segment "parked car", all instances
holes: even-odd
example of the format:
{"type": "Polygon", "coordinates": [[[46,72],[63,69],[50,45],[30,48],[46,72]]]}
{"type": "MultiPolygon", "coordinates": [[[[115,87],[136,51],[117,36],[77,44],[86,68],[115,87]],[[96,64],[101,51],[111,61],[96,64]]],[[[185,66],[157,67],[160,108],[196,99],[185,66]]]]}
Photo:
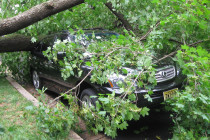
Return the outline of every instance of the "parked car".
{"type": "MultiPolygon", "coordinates": [[[[73,76],[69,77],[66,81],[61,76],[60,66],[56,62],[49,60],[44,56],[42,52],[46,50],[48,47],[52,47],[54,43],[57,39],[62,40],[69,39],[67,40],[75,42],[76,35],[73,35],[66,31],[61,32],[49,35],[42,39],[38,44],[32,51],[32,57],[31,70],[34,88],[38,89],[45,85],[48,89],[58,93],[64,92],[71,88],[75,87],[91,69],[91,67],[85,65],[80,68],[83,70],[83,76],[79,77],[73,76]]],[[[141,88],[136,88],[135,92],[138,97],[138,106],[144,106],[155,105],[160,103],[169,98],[182,86],[183,78],[178,67],[174,64],[176,63],[170,59],[166,59],[157,69],[155,77],[156,77],[157,83],[153,90],[153,94],[151,96],[153,102],[148,102],[147,99],[144,99],[144,95],[147,94],[148,90],[141,88]]],[[[80,99],[87,104],[91,105],[95,105],[97,98],[90,98],[90,96],[97,96],[98,93],[104,94],[111,93],[115,90],[116,95],[120,95],[121,93],[118,86],[117,86],[116,82],[119,77],[115,76],[109,79],[109,83],[102,85],[90,82],[90,75],[85,80],[80,86],[77,94],[80,99]]],[[[99,36],[101,38],[114,35],[116,36],[120,35],[117,33],[105,30],[85,30],[85,35],[90,36],[94,31],[95,37],[99,36]]],[[[58,57],[63,58],[66,53],[58,53],[58,57]]],[[[84,42],[79,43],[84,45],[84,42]]],[[[127,68],[128,70],[131,68],[127,68]]]]}

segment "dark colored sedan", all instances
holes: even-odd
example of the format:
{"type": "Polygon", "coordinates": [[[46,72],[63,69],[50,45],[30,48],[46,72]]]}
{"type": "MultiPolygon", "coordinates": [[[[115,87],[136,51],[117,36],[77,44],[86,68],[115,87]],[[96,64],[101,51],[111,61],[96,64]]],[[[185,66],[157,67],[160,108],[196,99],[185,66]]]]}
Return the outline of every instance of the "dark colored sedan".
{"type": "MultiPolygon", "coordinates": [[[[37,90],[43,86],[47,87],[48,89],[58,93],[64,92],[71,88],[75,87],[84,77],[92,68],[88,66],[82,66],[83,74],[81,77],[72,76],[64,80],[61,76],[60,65],[51,60],[49,60],[44,56],[42,52],[46,50],[49,46],[52,47],[55,41],[58,39],[62,41],[66,39],[74,42],[76,37],[65,30],[64,32],[62,32],[50,35],[42,39],[34,49],[32,52],[32,61],[31,70],[33,81],[34,86],[37,90]]],[[[183,76],[181,75],[180,70],[176,67],[175,63],[171,59],[167,59],[160,64],[157,69],[155,77],[157,81],[157,84],[153,90],[153,94],[151,96],[153,102],[148,102],[147,99],[144,99],[144,95],[149,91],[142,88],[136,88],[135,92],[138,97],[138,106],[146,106],[158,104],[169,98],[174,95],[179,88],[181,88],[183,80],[183,76]]],[[[109,79],[109,83],[102,85],[102,86],[95,83],[90,83],[90,75],[82,83],[77,90],[78,96],[81,100],[87,104],[91,105],[91,104],[95,105],[96,98],[90,98],[90,96],[97,96],[97,93],[111,93],[115,90],[116,95],[120,95],[121,93],[116,83],[120,78],[123,78],[123,75],[113,76],[109,79]]],[[[119,34],[105,30],[86,30],[85,33],[86,36],[91,36],[94,31],[95,36],[102,38],[112,36],[118,36],[119,34]]],[[[61,52],[57,56],[62,58],[66,54],[61,52]]],[[[125,68],[129,71],[133,70],[130,68],[125,68]]],[[[83,41],[79,43],[85,45],[83,41]]]]}

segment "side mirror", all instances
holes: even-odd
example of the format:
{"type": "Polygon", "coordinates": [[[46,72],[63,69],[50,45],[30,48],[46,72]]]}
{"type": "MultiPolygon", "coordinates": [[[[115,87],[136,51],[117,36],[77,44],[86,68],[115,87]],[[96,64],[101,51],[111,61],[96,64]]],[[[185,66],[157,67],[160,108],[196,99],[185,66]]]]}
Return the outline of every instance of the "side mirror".
{"type": "Polygon", "coordinates": [[[57,55],[58,60],[59,59],[63,59],[66,55],[66,53],[64,52],[58,52],[57,55]]]}

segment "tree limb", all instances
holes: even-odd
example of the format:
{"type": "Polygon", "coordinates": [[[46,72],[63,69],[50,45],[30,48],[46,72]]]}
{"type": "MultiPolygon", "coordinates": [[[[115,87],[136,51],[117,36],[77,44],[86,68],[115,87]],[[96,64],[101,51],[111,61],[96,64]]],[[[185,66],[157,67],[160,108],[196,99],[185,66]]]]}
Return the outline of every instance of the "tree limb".
{"type": "Polygon", "coordinates": [[[160,21],[158,21],[153,28],[150,28],[148,32],[144,35],[141,37],[139,41],[141,41],[145,39],[146,39],[146,38],[153,30],[155,28],[160,24],[160,21]]]}
{"type": "Polygon", "coordinates": [[[13,33],[28,26],[45,18],[60,12],[73,7],[82,3],[84,3],[84,0],[51,0],[33,7],[30,9],[16,16],[10,18],[4,19],[0,21],[0,36],[8,34],[13,33]]]}
{"type": "Polygon", "coordinates": [[[112,5],[112,3],[108,2],[110,3],[107,3],[105,4],[110,11],[121,21],[126,30],[131,31],[133,31],[133,29],[129,22],[124,18],[124,15],[118,12],[113,10],[114,9],[112,5]]]}
{"type": "Polygon", "coordinates": [[[192,46],[196,45],[205,41],[206,40],[202,40],[195,42],[188,45],[188,46],[192,46]]]}
{"type": "Polygon", "coordinates": [[[184,43],[173,39],[169,39],[169,41],[176,42],[174,43],[182,44],[183,46],[184,43]]]}
{"type": "MultiPolygon", "coordinates": [[[[208,40],[199,40],[199,41],[189,44],[186,45],[190,46],[194,46],[200,43],[207,41],[208,40]]],[[[172,39],[169,39],[169,41],[175,42],[181,45],[184,45],[185,43],[172,39]]]]}
{"type": "Polygon", "coordinates": [[[30,51],[36,44],[31,42],[31,37],[17,34],[9,36],[4,36],[0,37],[0,53],[4,52],[8,52],[23,51],[30,51]]]}

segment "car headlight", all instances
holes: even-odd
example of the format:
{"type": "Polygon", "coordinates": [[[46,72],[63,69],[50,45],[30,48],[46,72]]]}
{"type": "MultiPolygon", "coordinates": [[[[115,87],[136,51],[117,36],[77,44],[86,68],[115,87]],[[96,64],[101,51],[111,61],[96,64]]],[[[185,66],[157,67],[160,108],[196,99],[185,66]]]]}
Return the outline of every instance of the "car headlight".
{"type": "Polygon", "coordinates": [[[126,77],[126,76],[119,74],[120,75],[115,74],[111,74],[113,75],[108,76],[108,81],[111,88],[119,88],[118,83],[118,82],[122,81],[123,82],[126,77]]]}
{"type": "Polygon", "coordinates": [[[178,76],[181,72],[181,69],[178,63],[176,63],[176,70],[178,76]]]}
{"type": "Polygon", "coordinates": [[[112,80],[108,79],[108,81],[111,87],[114,88],[119,88],[119,86],[117,84],[118,80],[116,79],[112,80]]]}

